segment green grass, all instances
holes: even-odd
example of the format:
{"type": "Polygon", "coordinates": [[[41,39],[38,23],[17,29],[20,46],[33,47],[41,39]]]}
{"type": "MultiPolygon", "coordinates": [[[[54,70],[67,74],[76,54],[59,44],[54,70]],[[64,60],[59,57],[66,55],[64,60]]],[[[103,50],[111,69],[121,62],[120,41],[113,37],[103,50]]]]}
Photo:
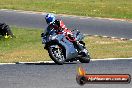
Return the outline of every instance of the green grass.
{"type": "Polygon", "coordinates": [[[19,28],[11,28],[14,30],[12,30],[16,37],[16,38],[11,39],[7,39],[1,38],[0,41],[0,62],[10,62],[25,61],[33,61],[46,60],[48,59],[48,55],[46,51],[43,49],[43,45],[41,43],[41,39],[40,35],[42,31],[42,30],[27,29],[19,28]]]}
{"type": "Polygon", "coordinates": [[[132,17],[132,0],[0,0],[0,8],[3,9],[13,9],[30,10],[37,11],[48,12],[59,13],[63,14],[78,15],[85,16],[98,17],[102,17],[119,18],[124,18],[131,19],[132,17]]]}
{"type": "Polygon", "coordinates": [[[128,41],[114,40],[108,38],[94,37],[88,37],[84,39],[86,40],[85,41],[87,45],[86,45],[90,52],[92,57],[95,58],[128,58],[132,57],[132,41],[128,41]]]}
{"type": "MultiPolygon", "coordinates": [[[[44,31],[42,30],[36,30],[32,29],[20,28],[12,27],[12,30],[16,37],[17,38],[9,39],[0,38],[0,63],[9,62],[27,61],[38,61],[51,60],[48,55],[47,51],[43,49],[43,45],[41,43],[41,39],[40,34],[44,31]]],[[[108,58],[117,57],[121,58],[126,57],[124,58],[131,57],[132,57],[132,41],[128,41],[112,40],[107,38],[95,37],[86,37],[84,40],[86,44],[86,46],[89,50],[92,58],[96,58],[94,59],[101,58],[108,58]]]]}

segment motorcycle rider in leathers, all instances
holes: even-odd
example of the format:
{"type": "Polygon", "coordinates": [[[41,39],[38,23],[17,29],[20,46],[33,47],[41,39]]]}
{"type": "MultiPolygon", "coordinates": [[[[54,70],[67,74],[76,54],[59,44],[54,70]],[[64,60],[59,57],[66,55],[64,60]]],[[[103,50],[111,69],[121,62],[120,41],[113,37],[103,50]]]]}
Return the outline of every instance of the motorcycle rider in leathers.
{"type": "MultiPolygon", "coordinates": [[[[67,39],[71,42],[72,42],[74,46],[76,46],[79,50],[79,51],[83,50],[79,47],[78,48],[78,44],[74,36],[73,37],[73,33],[67,28],[66,27],[63,22],[62,20],[58,19],[57,20],[53,14],[47,14],[45,17],[45,19],[48,25],[44,34],[44,35],[48,35],[48,31],[52,30],[52,29],[56,30],[56,33],[59,34],[64,34],[67,39]]],[[[44,43],[44,41],[41,42],[44,43]]]]}

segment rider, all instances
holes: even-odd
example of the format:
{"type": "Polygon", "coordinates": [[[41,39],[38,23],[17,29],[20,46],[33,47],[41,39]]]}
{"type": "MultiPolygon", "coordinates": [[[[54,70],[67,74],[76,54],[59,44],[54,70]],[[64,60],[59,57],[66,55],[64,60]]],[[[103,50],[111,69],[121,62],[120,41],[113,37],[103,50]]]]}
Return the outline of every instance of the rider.
{"type": "MultiPolygon", "coordinates": [[[[66,27],[63,22],[62,20],[58,19],[57,20],[53,14],[47,14],[45,17],[46,23],[47,21],[48,27],[47,26],[46,30],[47,35],[46,33],[47,36],[48,34],[47,30],[48,31],[49,31],[53,29],[56,30],[57,35],[58,34],[64,34],[68,40],[74,44],[74,46],[77,46],[79,48],[77,43],[75,37],[73,37],[73,33],[67,28],[66,27]]],[[[82,50],[81,48],[80,50],[82,50]]],[[[43,42],[42,41],[42,43],[43,43],[43,42]]]]}
{"type": "Polygon", "coordinates": [[[63,21],[59,19],[55,19],[55,16],[52,14],[47,14],[45,17],[45,19],[48,25],[47,29],[46,27],[47,31],[54,29],[55,31],[56,29],[56,33],[59,34],[65,34],[63,35],[67,36],[68,40],[72,42],[76,41],[75,40],[75,38],[73,36],[72,32],[67,28],[66,27],[63,22],[63,21]]]}

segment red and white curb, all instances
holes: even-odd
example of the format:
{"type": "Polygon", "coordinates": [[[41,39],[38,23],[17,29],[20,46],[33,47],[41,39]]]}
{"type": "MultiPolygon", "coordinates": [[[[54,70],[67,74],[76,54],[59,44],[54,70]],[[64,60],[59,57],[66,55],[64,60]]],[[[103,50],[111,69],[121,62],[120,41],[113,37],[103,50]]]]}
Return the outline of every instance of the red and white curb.
{"type": "MultiPolygon", "coordinates": [[[[9,65],[22,64],[54,64],[54,61],[38,61],[36,62],[23,62],[9,63],[0,63],[0,65],[9,65]]],[[[112,58],[98,59],[91,59],[91,61],[104,61],[117,60],[132,60],[132,56],[131,58],[112,58]]]]}

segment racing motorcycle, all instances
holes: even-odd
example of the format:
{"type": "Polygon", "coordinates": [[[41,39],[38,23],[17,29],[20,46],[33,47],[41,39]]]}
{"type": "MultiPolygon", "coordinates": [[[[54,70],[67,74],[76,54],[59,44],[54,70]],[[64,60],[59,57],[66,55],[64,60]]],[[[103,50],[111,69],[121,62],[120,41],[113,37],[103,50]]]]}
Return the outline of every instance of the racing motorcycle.
{"type": "Polygon", "coordinates": [[[75,45],[71,42],[69,40],[68,36],[66,36],[63,34],[56,34],[56,32],[53,28],[52,30],[48,31],[48,33],[42,33],[41,35],[43,43],[44,45],[45,43],[44,50],[45,48],[48,52],[50,57],[56,64],[61,65],[65,63],[66,62],[71,62],[79,60],[82,63],[89,63],[90,61],[90,56],[88,51],[85,46],[85,44],[82,40],[84,39],[84,35],[77,30],[72,30],[73,34],[73,35],[76,39],[77,46],[75,45]],[[80,48],[81,48],[81,50],[77,49],[80,48]]]}

